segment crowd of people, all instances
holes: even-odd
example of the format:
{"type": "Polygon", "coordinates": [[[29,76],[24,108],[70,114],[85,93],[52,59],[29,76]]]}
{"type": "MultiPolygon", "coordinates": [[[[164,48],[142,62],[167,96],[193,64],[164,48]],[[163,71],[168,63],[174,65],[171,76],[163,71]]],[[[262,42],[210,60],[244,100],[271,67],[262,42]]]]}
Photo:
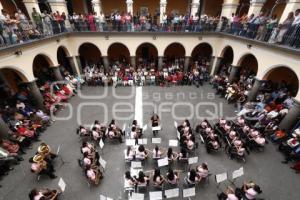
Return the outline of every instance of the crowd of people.
{"type": "Polygon", "coordinates": [[[145,85],[168,86],[173,85],[194,85],[199,86],[209,79],[209,66],[205,60],[201,61],[196,61],[187,72],[184,68],[184,59],[179,58],[169,62],[165,63],[162,67],[162,69],[157,69],[156,64],[149,64],[139,65],[136,69],[127,64],[117,62],[107,71],[100,65],[96,65],[88,66],[84,68],[84,75],[85,81],[88,85],[95,86],[105,85],[122,86],[131,86],[136,85],[140,86],[145,85]]]}
{"type": "Polygon", "coordinates": [[[115,11],[109,14],[99,13],[89,13],[85,14],[79,13],[73,13],[67,16],[66,13],[52,12],[45,11],[42,13],[37,12],[34,7],[31,13],[31,22],[22,11],[18,10],[12,17],[4,10],[1,11],[0,18],[0,42],[1,46],[15,44],[34,39],[38,39],[43,37],[61,33],[68,31],[111,31],[134,32],[146,31],[167,32],[188,32],[219,31],[231,34],[236,35],[274,44],[281,44],[290,46],[299,49],[300,41],[299,33],[300,29],[300,11],[299,9],[294,12],[289,13],[288,17],[281,23],[276,15],[271,16],[267,13],[261,12],[257,17],[253,14],[249,15],[245,14],[241,16],[233,13],[230,18],[215,16],[209,16],[205,14],[199,15],[168,13],[162,13],[161,22],[159,13],[152,15],[148,13],[141,13],[137,12],[136,14],[115,11]]]}

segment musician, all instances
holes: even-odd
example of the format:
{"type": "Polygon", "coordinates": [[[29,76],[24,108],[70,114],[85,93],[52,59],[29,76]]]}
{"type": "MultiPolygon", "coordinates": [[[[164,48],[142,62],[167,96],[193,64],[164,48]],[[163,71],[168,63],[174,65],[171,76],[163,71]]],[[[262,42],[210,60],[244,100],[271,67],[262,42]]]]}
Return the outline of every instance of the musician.
{"type": "Polygon", "coordinates": [[[187,161],[188,159],[188,154],[186,149],[185,148],[181,148],[181,150],[179,154],[178,159],[180,161],[187,161]]]}
{"type": "Polygon", "coordinates": [[[124,185],[127,185],[132,187],[135,186],[137,184],[136,180],[132,177],[130,171],[126,171],[125,174],[125,181],[128,183],[124,185]]]}
{"type": "Polygon", "coordinates": [[[148,158],[148,153],[149,149],[148,151],[143,145],[140,145],[138,148],[137,152],[136,153],[136,158],[140,160],[144,160],[148,158]]]}
{"type": "Polygon", "coordinates": [[[50,146],[45,143],[41,143],[39,147],[38,148],[38,153],[44,156],[45,159],[51,160],[55,159],[57,155],[51,152],[51,150],[50,146]]]}
{"type": "Polygon", "coordinates": [[[194,185],[199,182],[200,179],[198,177],[195,169],[191,169],[188,173],[187,177],[186,178],[187,184],[190,185],[194,185]]]}
{"type": "Polygon", "coordinates": [[[135,159],[135,151],[129,146],[128,146],[126,151],[125,149],[125,159],[131,161],[135,159]]]}
{"type": "Polygon", "coordinates": [[[163,154],[164,154],[164,151],[161,149],[156,145],[152,152],[153,156],[153,159],[156,160],[161,159],[163,154]]]}
{"type": "Polygon", "coordinates": [[[132,125],[132,129],[135,128],[134,130],[135,134],[135,137],[131,137],[134,138],[141,138],[143,134],[142,132],[143,132],[142,128],[141,128],[139,124],[138,126],[137,120],[133,120],[132,125]]]}
{"type": "Polygon", "coordinates": [[[161,175],[160,170],[159,168],[156,168],[153,174],[153,183],[154,187],[156,187],[160,188],[164,185],[163,184],[165,181],[164,177],[161,175]]]}
{"type": "Polygon", "coordinates": [[[110,139],[115,139],[119,140],[120,143],[123,143],[122,138],[122,131],[115,126],[112,128],[110,127],[108,130],[106,137],[110,139]]]}
{"type": "MultiPolygon", "coordinates": [[[[158,115],[157,114],[153,114],[153,116],[151,118],[152,127],[158,127],[160,122],[160,119],[158,115]]],[[[158,131],[153,131],[153,135],[156,135],[156,132],[158,131]]]]}
{"type": "Polygon", "coordinates": [[[39,174],[43,174],[47,175],[52,179],[56,178],[55,174],[54,173],[54,169],[52,165],[48,160],[48,162],[45,160],[43,155],[37,154],[33,157],[33,163],[31,165],[31,171],[34,173],[39,174]]]}
{"type": "Polygon", "coordinates": [[[197,175],[199,179],[199,182],[202,180],[207,178],[209,173],[208,167],[206,163],[202,163],[201,165],[197,166],[196,171],[197,175]]]}
{"type": "Polygon", "coordinates": [[[242,189],[243,193],[247,200],[252,200],[256,199],[256,196],[261,193],[262,193],[261,188],[256,184],[252,182],[244,182],[242,189]]]}
{"type": "Polygon", "coordinates": [[[83,126],[81,124],[77,130],[77,134],[79,134],[81,136],[89,136],[89,134],[88,130],[83,126]]]}
{"type": "Polygon", "coordinates": [[[150,177],[145,175],[144,172],[140,171],[137,178],[136,176],[133,177],[138,187],[138,185],[145,186],[149,185],[150,179],[150,177]]]}
{"type": "Polygon", "coordinates": [[[168,156],[168,161],[171,162],[172,162],[178,159],[179,155],[180,154],[178,154],[172,151],[174,150],[170,147],[169,149],[168,147],[167,158],[168,156]]]}
{"type": "Polygon", "coordinates": [[[242,198],[238,198],[236,194],[236,189],[235,191],[232,187],[228,186],[225,192],[223,192],[219,194],[217,194],[219,200],[238,200],[242,198]]]}
{"type": "Polygon", "coordinates": [[[93,144],[86,142],[82,142],[82,144],[81,151],[83,155],[86,153],[87,153],[89,157],[93,159],[95,163],[98,163],[99,157],[100,157],[98,152],[96,150],[93,144]]]}
{"type": "Polygon", "coordinates": [[[103,178],[103,175],[99,167],[95,165],[90,165],[92,166],[86,166],[86,168],[85,172],[87,177],[90,182],[96,185],[100,184],[99,183],[101,178],[103,178]]]}
{"type": "Polygon", "coordinates": [[[179,173],[177,172],[175,172],[170,168],[167,173],[166,178],[167,183],[173,186],[174,186],[179,184],[179,178],[180,180],[179,173]]]}
{"type": "Polygon", "coordinates": [[[32,200],[52,200],[57,199],[57,197],[59,193],[59,191],[57,190],[43,189],[37,190],[39,189],[33,189],[29,194],[29,199],[32,200]]]}

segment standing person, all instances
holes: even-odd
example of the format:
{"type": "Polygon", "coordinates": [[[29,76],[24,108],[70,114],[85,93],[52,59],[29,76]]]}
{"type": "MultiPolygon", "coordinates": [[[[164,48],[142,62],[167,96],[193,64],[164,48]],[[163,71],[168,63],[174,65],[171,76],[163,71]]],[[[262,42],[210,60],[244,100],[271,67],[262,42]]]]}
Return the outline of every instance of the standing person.
{"type": "Polygon", "coordinates": [[[47,35],[51,35],[53,34],[52,25],[51,23],[52,19],[51,15],[45,10],[43,13],[42,18],[43,18],[44,26],[44,34],[47,35]]]}
{"type": "Polygon", "coordinates": [[[32,17],[33,20],[37,30],[41,33],[43,33],[43,27],[42,18],[41,14],[36,11],[36,8],[33,8],[32,17]]]}
{"type": "Polygon", "coordinates": [[[291,26],[294,20],[294,13],[292,12],[290,12],[287,17],[283,22],[284,23],[280,24],[280,30],[276,39],[275,38],[275,43],[281,44],[283,42],[284,38],[285,35],[288,30],[291,26]]]}
{"type": "Polygon", "coordinates": [[[2,9],[2,14],[1,12],[0,19],[2,25],[3,23],[3,30],[2,35],[6,45],[12,44],[14,43],[13,36],[13,20],[10,19],[10,17],[6,11],[2,9]]]}
{"type": "Polygon", "coordinates": [[[105,16],[103,12],[101,10],[99,17],[99,21],[100,25],[99,29],[100,31],[104,31],[105,29],[105,25],[106,21],[105,20],[105,16]]]}
{"type": "Polygon", "coordinates": [[[59,24],[60,22],[61,32],[66,32],[65,22],[67,18],[66,14],[64,13],[66,12],[62,12],[62,14],[60,16],[60,20],[59,24]]]}
{"type": "Polygon", "coordinates": [[[290,46],[294,47],[298,47],[300,44],[299,38],[300,30],[300,9],[297,9],[295,12],[295,18],[290,29],[292,30],[288,31],[291,33],[291,37],[290,38],[287,42],[290,46]]]}
{"type": "Polygon", "coordinates": [[[87,19],[89,26],[89,30],[92,31],[96,31],[95,20],[94,19],[94,15],[91,13],[89,13],[87,17],[87,19]]]}

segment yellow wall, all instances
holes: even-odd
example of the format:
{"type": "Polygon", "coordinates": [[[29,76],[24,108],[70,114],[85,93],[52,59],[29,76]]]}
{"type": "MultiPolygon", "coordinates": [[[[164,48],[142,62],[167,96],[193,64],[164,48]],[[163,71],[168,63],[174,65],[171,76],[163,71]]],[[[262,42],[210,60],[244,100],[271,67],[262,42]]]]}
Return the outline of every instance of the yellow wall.
{"type": "Polygon", "coordinates": [[[127,10],[126,0],[105,0],[100,2],[102,2],[102,8],[103,12],[107,15],[111,14],[112,11],[116,9],[122,13],[122,12],[126,12],[127,10]]]}
{"type": "Polygon", "coordinates": [[[148,10],[151,15],[154,15],[156,10],[158,9],[159,11],[160,5],[160,0],[134,0],[133,6],[133,10],[136,15],[137,10],[139,12],[141,7],[148,7],[148,10]]]}
{"type": "Polygon", "coordinates": [[[202,13],[210,16],[219,16],[221,13],[223,0],[206,0],[204,8],[204,13],[202,13]]]}
{"type": "Polygon", "coordinates": [[[85,2],[81,0],[72,0],[72,2],[73,12],[74,12],[78,14],[78,13],[85,14],[84,8],[84,4],[85,2]]]}
{"type": "Polygon", "coordinates": [[[179,13],[180,14],[185,15],[188,11],[189,13],[188,9],[189,5],[188,6],[189,0],[170,0],[168,1],[167,2],[167,13],[169,13],[173,11],[174,10],[178,11],[179,13]]]}
{"type": "MultiPolygon", "coordinates": [[[[262,11],[266,12],[270,12],[275,4],[276,0],[267,0],[266,3],[265,3],[263,8],[262,11]]],[[[276,14],[278,18],[280,18],[285,8],[286,4],[279,4],[279,5],[275,7],[273,14],[274,15],[276,14]]]]}

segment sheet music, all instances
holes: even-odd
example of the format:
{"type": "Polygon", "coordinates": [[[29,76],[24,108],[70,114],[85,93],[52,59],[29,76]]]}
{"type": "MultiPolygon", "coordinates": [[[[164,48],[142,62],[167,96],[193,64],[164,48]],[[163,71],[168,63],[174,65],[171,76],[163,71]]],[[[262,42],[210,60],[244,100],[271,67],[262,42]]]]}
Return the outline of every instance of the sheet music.
{"type": "Polygon", "coordinates": [[[101,155],[99,161],[100,164],[103,168],[104,170],[106,167],[107,162],[103,159],[102,159],[101,155]]]}
{"type": "Polygon", "coordinates": [[[152,138],[152,143],[155,144],[161,144],[161,138],[152,138]]]}
{"type": "Polygon", "coordinates": [[[160,131],[161,130],[161,126],[155,126],[157,127],[152,127],[152,131],[160,131]]]}
{"type": "Polygon", "coordinates": [[[149,192],[150,200],[162,200],[162,192],[161,191],[158,191],[154,192],[149,192]]]}
{"type": "Polygon", "coordinates": [[[176,121],[174,121],[174,126],[177,131],[177,129],[178,125],[176,121]]]}
{"type": "Polygon", "coordinates": [[[144,194],[138,193],[132,193],[132,195],[130,199],[131,200],[144,200],[144,194]]]}
{"type": "Polygon", "coordinates": [[[185,198],[195,196],[195,188],[187,188],[189,189],[184,189],[183,192],[183,198],[185,198]]]}
{"type": "Polygon", "coordinates": [[[240,169],[233,171],[232,175],[232,179],[235,179],[244,175],[244,170],[242,166],[240,169]]]}
{"type": "Polygon", "coordinates": [[[56,155],[58,155],[60,151],[61,145],[59,145],[57,149],[56,155]]]}
{"type": "Polygon", "coordinates": [[[188,163],[189,165],[198,163],[198,157],[192,157],[188,159],[188,163]]]}
{"type": "Polygon", "coordinates": [[[100,195],[100,200],[107,200],[106,196],[102,195],[100,195]]]}
{"type": "Polygon", "coordinates": [[[147,124],[143,126],[143,131],[144,133],[147,129],[148,125],[147,124]]]}
{"type": "Polygon", "coordinates": [[[60,178],[58,184],[58,185],[60,188],[62,192],[64,192],[66,187],[66,184],[62,178],[60,178]]]}
{"type": "Polygon", "coordinates": [[[104,143],[102,139],[100,139],[99,144],[100,148],[103,149],[104,145],[104,143]]]}
{"type": "Polygon", "coordinates": [[[223,182],[223,181],[227,180],[227,172],[223,172],[225,173],[217,174],[216,177],[216,182],[219,183],[223,182]]]}
{"type": "Polygon", "coordinates": [[[167,156],[166,158],[160,159],[158,161],[158,167],[168,166],[167,165],[169,164],[167,156]]]}
{"type": "Polygon", "coordinates": [[[178,140],[169,140],[169,146],[172,147],[177,147],[178,145],[178,140]]]}
{"type": "Polygon", "coordinates": [[[173,189],[165,190],[165,196],[168,198],[174,198],[179,197],[179,192],[180,192],[179,188],[177,188],[173,189]]]}
{"type": "Polygon", "coordinates": [[[135,139],[126,139],[126,145],[129,146],[134,146],[135,144],[135,139]]]}
{"type": "Polygon", "coordinates": [[[134,168],[141,168],[142,166],[141,162],[136,161],[132,161],[131,163],[131,167],[134,168]]]}
{"type": "Polygon", "coordinates": [[[177,138],[179,141],[181,136],[179,131],[177,129],[177,138]]]}
{"type": "Polygon", "coordinates": [[[138,144],[141,145],[147,145],[147,138],[142,138],[144,139],[138,139],[138,144]]]}

